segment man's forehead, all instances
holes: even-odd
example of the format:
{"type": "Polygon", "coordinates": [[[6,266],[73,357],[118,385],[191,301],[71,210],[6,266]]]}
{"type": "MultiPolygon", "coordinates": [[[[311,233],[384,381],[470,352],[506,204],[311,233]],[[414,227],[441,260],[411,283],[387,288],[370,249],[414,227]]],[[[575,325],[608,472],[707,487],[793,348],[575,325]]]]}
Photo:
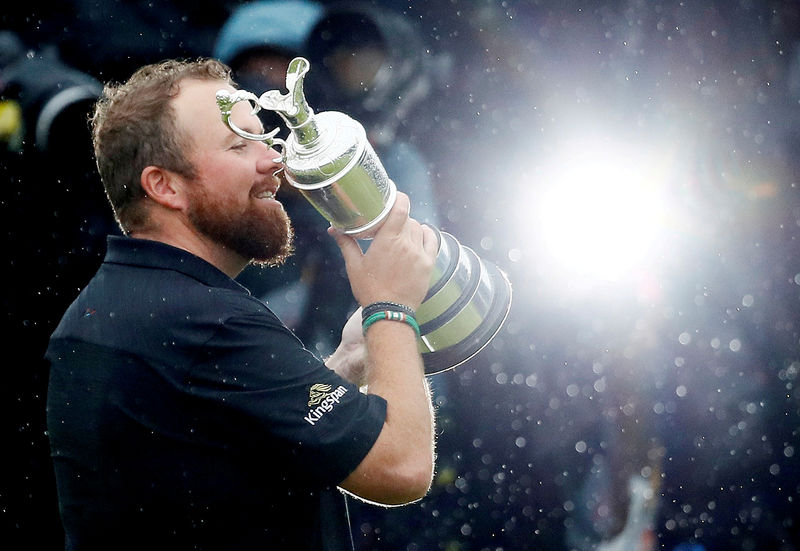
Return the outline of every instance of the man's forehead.
{"type": "MultiPolygon", "coordinates": [[[[223,123],[216,100],[216,92],[223,89],[232,92],[236,89],[224,81],[210,80],[185,79],[180,85],[178,94],[172,98],[180,123],[185,128],[191,128],[200,124],[206,126],[213,121],[214,125],[225,129],[231,136],[236,137],[223,123]]],[[[239,118],[242,124],[253,125],[253,121],[248,121],[251,110],[247,102],[242,102],[233,106],[233,116],[239,118]]],[[[260,125],[256,116],[255,124],[260,125]]]]}
{"type": "Polygon", "coordinates": [[[211,138],[210,134],[225,136],[224,130],[226,130],[216,103],[216,92],[221,89],[234,90],[231,86],[224,81],[210,80],[184,79],[179,84],[178,93],[171,99],[178,126],[190,135],[193,141],[204,138],[211,138]]]}
{"type": "Polygon", "coordinates": [[[210,80],[184,79],[178,85],[178,92],[172,99],[175,106],[182,111],[198,112],[205,111],[212,106],[216,112],[216,92],[221,89],[233,91],[233,87],[224,81],[210,80]]]}

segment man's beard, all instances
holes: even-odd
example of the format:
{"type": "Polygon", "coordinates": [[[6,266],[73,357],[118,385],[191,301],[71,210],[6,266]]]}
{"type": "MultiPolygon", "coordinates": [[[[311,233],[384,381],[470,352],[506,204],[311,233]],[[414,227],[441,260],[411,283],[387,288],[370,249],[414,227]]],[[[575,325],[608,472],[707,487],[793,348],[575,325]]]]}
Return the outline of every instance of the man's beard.
{"type": "Polygon", "coordinates": [[[188,215],[189,219],[200,232],[241,256],[250,259],[252,263],[273,266],[281,265],[293,253],[293,240],[294,234],[289,217],[283,209],[276,206],[268,211],[255,207],[251,202],[244,213],[234,213],[226,210],[226,205],[202,190],[193,197],[188,215]]]}

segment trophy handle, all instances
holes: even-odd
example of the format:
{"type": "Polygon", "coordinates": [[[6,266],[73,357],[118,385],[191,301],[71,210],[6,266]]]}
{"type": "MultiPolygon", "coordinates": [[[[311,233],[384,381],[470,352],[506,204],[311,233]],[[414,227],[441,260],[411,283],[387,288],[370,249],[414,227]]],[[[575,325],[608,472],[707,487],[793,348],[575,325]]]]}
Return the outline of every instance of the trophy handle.
{"type": "MultiPolygon", "coordinates": [[[[274,173],[277,173],[285,169],[286,154],[287,146],[286,142],[280,138],[271,138],[272,143],[268,144],[270,147],[274,148],[277,146],[281,147],[279,152],[280,156],[274,159],[274,162],[279,163],[282,165],[280,169],[274,173]]],[[[279,129],[275,130],[269,134],[275,134],[273,133],[279,129]]]]}
{"type": "Polygon", "coordinates": [[[230,118],[233,106],[237,103],[244,101],[251,103],[252,109],[251,114],[257,114],[261,109],[257,97],[249,91],[239,90],[233,93],[227,90],[219,90],[216,94],[216,101],[221,114],[222,121],[235,133],[241,137],[250,140],[263,142],[271,147],[277,143],[281,146],[281,161],[283,163],[285,147],[285,141],[275,137],[281,128],[276,128],[267,133],[259,134],[248,132],[238,127],[230,118]]]}

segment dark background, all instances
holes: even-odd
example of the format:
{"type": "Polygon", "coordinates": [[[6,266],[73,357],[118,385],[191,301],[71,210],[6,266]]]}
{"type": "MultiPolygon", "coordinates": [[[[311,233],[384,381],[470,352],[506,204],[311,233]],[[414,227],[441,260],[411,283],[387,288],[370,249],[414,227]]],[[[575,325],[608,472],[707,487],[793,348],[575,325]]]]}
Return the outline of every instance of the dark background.
{"type": "MultiPolygon", "coordinates": [[[[800,547],[798,454],[800,423],[800,196],[800,5],[794,1],[502,1],[385,1],[417,26],[431,53],[451,59],[447,81],[414,112],[409,139],[426,151],[444,229],[506,271],[514,286],[514,305],[505,327],[489,347],[467,364],[433,379],[439,413],[437,477],[431,494],[418,504],[390,510],[351,504],[357,549],[404,550],[587,549],[618,531],[625,522],[627,478],[644,473],[654,487],[654,549],[794,550],[800,547]],[[550,184],[541,171],[565,137],[585,125],[600,129],[600,139],[656,144],[670,163],[668,194],[672,214],[656,255],[631,278],[562,294],[567,282],[552,279],[542,236],[533,231],[536,196],[550,184]]],[[[45,427],[47,367],[41,356],[60,315],[101,262],[107,233],[116,232],[93,166],[85,125],[74,125],[43,151],[29,134],[0,153],[5,250],[3,335],[7,358],[0,388],[3,470],[0,479],[0,548],[57,549],[63,545],[45,427]]],[[[14,3],[2,9],[0,28],[18,32],[32,65],[55,55],[68,67],[100,81],[125,79],[139,65],[169,57],[209,55],[219,26],[238,2],[75,1],[14,3]]],[[[0,92],[9,64],[0,54],[0,92]]],[[[53,71],[31,68],[34,83],[53,71]]]]}

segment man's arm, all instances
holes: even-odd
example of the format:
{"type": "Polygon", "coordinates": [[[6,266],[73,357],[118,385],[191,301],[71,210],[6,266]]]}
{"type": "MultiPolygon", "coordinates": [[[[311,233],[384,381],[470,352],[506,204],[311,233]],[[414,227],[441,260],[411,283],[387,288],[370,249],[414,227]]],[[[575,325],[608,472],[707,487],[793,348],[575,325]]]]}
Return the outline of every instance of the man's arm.
{"type": "MultiPolygon", "coordinates": [[[[380,321],[370,326],[366,334],[366,381],[369,393],[382,396],[387,402],[387,415],[382,431],[372,448],[356,469],[340,486],[349,492],[365,500],[390,505],[407,503],[421,498],[427,493],[433,477],[434,455],[434,438],[432,406],[414,330],[406,323],[395,321],[380,321]]],[[[434,232],[408,217],[408,197],[399,192],[397,202],[364,255],[355,240],[338,232],[332,231],[343,253],[355,299],[362,305],[380,301],[396,302],[416,309],[426,294],[438,244],[434,232]]]]}
{"type": "Polygon", "coordinates": [[[371,359],[368,369],[368,392],[382,396],[387,402],[387,416],[381,433],[370,451],[352,474],[341,484],[342,488],[364,499],[388,505],[404,504],[420,499],[428,492],[432,481],[434,465],[434,447],[433,416],[429,390],[426,383],[413,329],[404,323],[387,322],[371,325],[367,335],[367,354],[371,359]]]}

